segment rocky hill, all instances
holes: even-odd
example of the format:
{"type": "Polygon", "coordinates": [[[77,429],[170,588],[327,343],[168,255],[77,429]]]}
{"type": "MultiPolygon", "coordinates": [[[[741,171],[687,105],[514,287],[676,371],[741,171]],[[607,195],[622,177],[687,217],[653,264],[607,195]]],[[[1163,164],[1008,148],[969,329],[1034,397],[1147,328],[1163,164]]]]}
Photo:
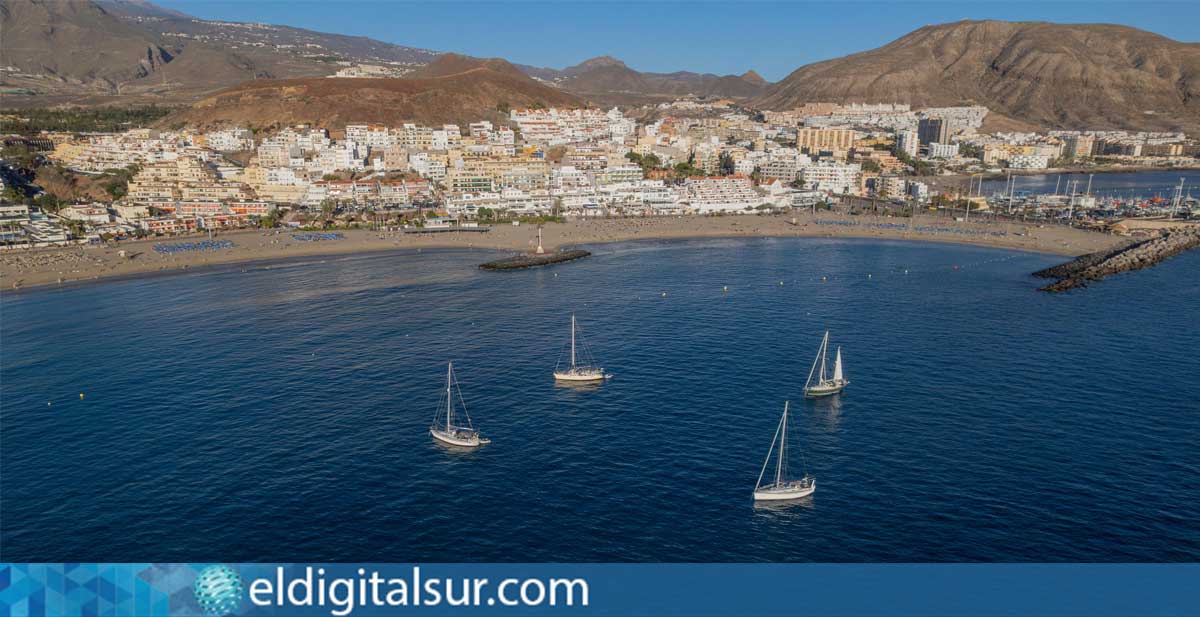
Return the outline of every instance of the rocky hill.
{"type": "Polygon", "coordinates": [[[1158,129],[1182,128],[1188,130],[1200,129],[1200,44],[1184,43],[1129,27],[1101,24],[1070,25],[1036,22],[965,21],[924,27],[878,49],[803,66],[767,89],[754,103],[766,109],[787,110],[805,102],[875,102],[898,101],[921,105],[982,104],[1004,116],[1043,127],[1158,129]]]}
{"type": "Polygon", "coordinates": [[[600,56],[562,70],[532,67],[520,67],[528,74],[564,89],[604,104],[622,104],[654,102],[688,96],[747,99],[761,94],[768,84],[756,72],[750,71],[742,75],[720,75],[682,71],[670,73],[637,72],[618,59],[607,56],[600,56]]]}
{"type": "Polygon", "coordinates": [[[140,0],[0,0],[0,55],[7,70],[0,77],[6,106],[28,105],[151,102],[175,103],[194,100],[204,94],[250,79],[329,75],[347,63],[390,63],[404,70],[418,67],[437,57],[436,52],[388,44],[364,38],[320,33],[290,27],[202,20],[140,0]]]}
{"type": "Polygon", "coordinates": [[[258,80],[241,84],[204,98],[190,107],[162,120],[164,126],[188,125],[202,127],[238,125],[259,128],[269,128],[305,123],[334,128],[350,123],[375,122],[396,126],[406,122],[429,124],[455,123],[464,124],[482,119],[500,119],[500,109],[509,107],[544,106],[576,107],[586,105],[584,99],[531,79],[503,60],[466,60],[461,56],[433,62],[423,74],[415,77],[386,79],[314,78],[282,80],[258,80]]]}

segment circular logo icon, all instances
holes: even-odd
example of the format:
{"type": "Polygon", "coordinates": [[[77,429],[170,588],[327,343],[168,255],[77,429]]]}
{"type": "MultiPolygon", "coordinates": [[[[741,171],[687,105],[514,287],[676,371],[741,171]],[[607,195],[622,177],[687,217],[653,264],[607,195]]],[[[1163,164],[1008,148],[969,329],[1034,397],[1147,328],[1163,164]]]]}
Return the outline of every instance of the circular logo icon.
{"type": "Polygon", "coordinates": [[[244,584],[239,575],[230,567],[223,565],[213,565],[201,570],[194,584],[194,594],[198,604],[206,615],[221,617],[232,614],[239,606],[244,590],[244,584]]]}

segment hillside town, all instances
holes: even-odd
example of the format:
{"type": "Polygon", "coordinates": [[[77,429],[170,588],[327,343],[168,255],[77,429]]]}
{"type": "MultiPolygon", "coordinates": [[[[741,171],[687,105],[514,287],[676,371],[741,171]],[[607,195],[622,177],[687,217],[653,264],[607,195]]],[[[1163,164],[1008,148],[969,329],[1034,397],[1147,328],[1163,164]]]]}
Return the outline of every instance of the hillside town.
{"type": "Polygon", "coordinates": [[[1040,215],[1083,220],[1096,212],[1136,209],[1140,213],[1187,217],[1198,205],[1184,191],[1155,203],[1113,203],[1074,185],[1043,196],[985,195],[977,176],[1091,166],[1184,167],[1199,165],[1200,144],[1182,134],[1114,131],[981,132],[989,109],[977,105],[915,109],[906,104],[807,104],[787,112],[757,112],[731,102],[688,99],[637,110],[636,116],[617,109],[510,109],[502,120],[432,126],[352,123],[343,127],[291,126],[273,131],[238,127],[207,131],[136,128],[116,133],[43,133],[36,137],[5,136],[5,146],[23,146],[70,175],[115,178],[108,198],[71,202],[48,194],[10,162],[4,162],[0,230],[4,247],[40,246],[256,226],[327,227],[401,225],[428,227],[540,217],[631,217],[740,214],[881,204],[899,215],[920,208],[954,208],[985,212],[1000,205],[1040,215]],[[951,192],[938,177],[969,179],[951,192]]]}

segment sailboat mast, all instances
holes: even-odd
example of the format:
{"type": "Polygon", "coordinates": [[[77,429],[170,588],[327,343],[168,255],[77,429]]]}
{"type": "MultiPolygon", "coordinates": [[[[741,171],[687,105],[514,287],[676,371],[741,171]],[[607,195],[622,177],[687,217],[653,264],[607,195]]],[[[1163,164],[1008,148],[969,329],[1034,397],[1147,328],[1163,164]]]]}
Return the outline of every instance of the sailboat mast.
{"type": "Polygon", "coordinates": [[[777,430],[772,440],[771,445],[760,472],[760,474],[756,483],[756,490],[762,486],[762,479],[765,474],[765,471],[769,463],[770,458],[774,451],[776,441],[778,440],[783,424],[782,418],[780,422],[777,426],[777,430]]]}
{"type": "Polygon", "coordinates": [[[447,409],[446,430],[447,434],[451,431],[453,403],[451,387],[452,381],[452,362],[448,363],[447,384],[447,409]]]}
{"type": "Polygon", "coordinates": [[[574,314],[572,314],[571,323],[571,367],[573,370],[576,366],[576,318],[574,314]]]}
{"type": "Polygon", "coordinates": [[[826,332],[823,339],[820,354],[821,359],[820,382],[826,382],[826,360],[828,336],[828,332],[826,332]]]}
{"type": "Polygon", "coordinates": [[[779,455],[777,459],[777,468],[775,484],[777,486],[782,485],[784,460],[786,455],[787,433],[787,418],[789,402],[785,402],[785,408],[781,422],[781,437],[779,455]]]}

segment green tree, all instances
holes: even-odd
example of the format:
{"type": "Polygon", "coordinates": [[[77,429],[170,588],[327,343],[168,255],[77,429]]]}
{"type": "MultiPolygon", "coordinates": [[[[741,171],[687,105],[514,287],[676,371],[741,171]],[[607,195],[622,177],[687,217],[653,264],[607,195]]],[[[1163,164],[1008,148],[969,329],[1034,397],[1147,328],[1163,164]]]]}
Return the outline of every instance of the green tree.
{"type": "Polygon", "coordinates": [[[982,146],[970,143],[962,142],[960,145],[960,156],[982,160],[984,155],[982,146]]]}
{"type": "Polygon", "coordinates": [[[56,195],[49,193],[45,193],[34,198],[34,205],[46,212],[57,212],[64,205],[56,195]]]}
{"type": "Polygon", "coordinates": [[[922,176],[931,175],[933,172],[933,166],[926,162],[912,157],[906,152],[898,147],[893,147],[892,154],[903,163],[912,168],[915,175],[922,176]]]}
{"type": "Polygon", "coordinates": [[[736,169],[736,164],[730,153],[723,152],[719,154],[718,161],[718,167],[720,175],[732,175],[736,169]]]}

